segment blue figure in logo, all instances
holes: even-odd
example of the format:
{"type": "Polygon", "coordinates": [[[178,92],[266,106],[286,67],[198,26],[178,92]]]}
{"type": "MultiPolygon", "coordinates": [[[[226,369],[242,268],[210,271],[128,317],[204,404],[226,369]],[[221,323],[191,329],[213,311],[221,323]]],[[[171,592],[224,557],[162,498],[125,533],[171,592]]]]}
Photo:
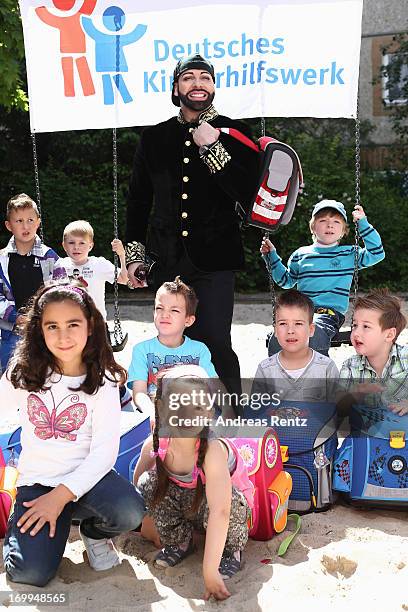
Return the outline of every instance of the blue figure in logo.
{"type": "MultiPolygon", "coordinates": [[[[91,18],[83,16],[81,18],[83,28],[88,35],[95,40],[96,71],[102,73],[102,78],[104,98],[104,105],[110,105],[114,103],[113,80],[125,104],[133,100],[125,84],[123,77],[121,73],[129,71],[123,50],[124,46],[135,42],[143,36],[147,30],[147,26],[139,24],[133,31],[125,35],[115,34],[109,34],[102,32],[95,27],[91,18]]],[[[124,12],[120,7],[112,6],[106,9],[103,14],[103,23],[107,30],[118,33],[124,26],[126,19],[124,12]]]]}

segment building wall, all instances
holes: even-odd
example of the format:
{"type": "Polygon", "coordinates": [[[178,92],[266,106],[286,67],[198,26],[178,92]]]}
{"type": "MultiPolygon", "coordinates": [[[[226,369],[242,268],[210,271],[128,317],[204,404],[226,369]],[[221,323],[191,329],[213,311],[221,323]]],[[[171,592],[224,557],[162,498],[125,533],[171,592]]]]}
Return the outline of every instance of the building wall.
{"type": "Polygon", "coordinates": [[[378,74],[382,61],[382,47],[392,41],[392,34],[408,30],[408,0],[364,0],[360,65],[360,119],[368,119],[376,127],[370,135],[370,140],[374,143],[380,145],[389,145],[396,139],[392,131],[389,116],[390,111],[382,105],[382,87],[381,82],[373,85],[372,81],[378,74]]]}

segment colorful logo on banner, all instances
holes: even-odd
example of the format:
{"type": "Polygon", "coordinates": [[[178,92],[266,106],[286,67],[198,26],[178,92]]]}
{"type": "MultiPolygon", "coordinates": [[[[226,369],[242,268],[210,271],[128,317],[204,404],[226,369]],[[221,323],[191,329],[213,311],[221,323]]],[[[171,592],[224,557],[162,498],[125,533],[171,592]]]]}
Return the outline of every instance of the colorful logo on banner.
{"type": "MultiPolygon", "coordinates": [[[[86,54],[86,35],[95,42],[95,61],[96,71],[102,77],[104,104],[114,104],[113,88],[116,87],[124,103],[128,103],[134,100],[126,85],[123,73],[128,72],[128,67],[125,56],[125,47],[136,42],[145,34],[147,26],[139,25],[131,32],[124,36],[120,33],[126,22],[126,16],[123,10],[117,6],[109,6],[103,13],[103,23],[108,33],[98,30],[90,16],[95,8],[97,0],[84,0],[83,4],[76,13],[65,16],[59,16],[52,14],[45,6],[36,8],[36,13],[39,19],[49,26],[59,30],[61,59],[61,68],[63,75],[64,95],[68,97],[76,96],[74,81],[74,71],[77,71],[84,96],[95,95],[95,89],[86,54]]],[[[53,6],[61,11],[68,11],[74,7],[76,0],[53,0],[53,6]]]]}

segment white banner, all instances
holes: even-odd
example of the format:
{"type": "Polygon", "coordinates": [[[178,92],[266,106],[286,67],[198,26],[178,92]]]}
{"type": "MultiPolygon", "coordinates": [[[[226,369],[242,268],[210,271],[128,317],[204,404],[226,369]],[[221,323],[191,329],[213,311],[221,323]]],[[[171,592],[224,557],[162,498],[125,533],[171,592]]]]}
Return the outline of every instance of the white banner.
{"type": "Polygon", "coordinates": [[[20,0],[24,34],[29,91],[31,130],[39,132],[156,124],[179,111],[171,103],[172,74],[178,59],[199,52],[214,64],[216,75],[216,106],[219,111],[235,118],[264,117],[356,117],[361,32],[362,0],[258,0],[254,2],[234,0],[234,4],[215,0],[209,5],[202,0],[137,0],[20,0]]]}

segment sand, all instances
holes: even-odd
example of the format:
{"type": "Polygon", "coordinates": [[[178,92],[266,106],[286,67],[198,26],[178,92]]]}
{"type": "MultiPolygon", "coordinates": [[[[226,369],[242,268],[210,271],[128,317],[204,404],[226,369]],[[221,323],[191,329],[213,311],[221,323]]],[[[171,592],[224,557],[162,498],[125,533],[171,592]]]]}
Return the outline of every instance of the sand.
{"type": "MultiPolygon", "coordinates": [[[[112,570],[97,573],[90,569],[77,528],[73,527],[57,577],[43,590],[7,582],[2,565],[0,569],[0,606],[7,606],[8,595],[5,591],[19,592],[29,590],[36,593],[65,593],[69,598],[68,610],[113,611],[133,609],[139,611],[220,610],[253,612],[275,610],[329,612],[369,608],[370,612],[382,611],[393,612],[408,611],[408,514],[389,510],[360,510],[337,503],[328,512],[303,516],[301,531],[283,558],[277,557],[276,552],[283,535],[266,542],[249,541],[244,554],[244,568],[227,584],[232,596],[224,602],[206,601],[202,599],[204,591],[201,570],[203,542],[197,541],[197,552],[178,566],[164,571],[155,567],[152,560],[156,552],[152,544],[143,541],[137,533],[124,534],[116,541],[123,563],[112,570]]],[[[253,376],[258,362],[266,356],[265,339],[270,320],[270,305],[259,303],[236,304],[232,334],[233,344],[239,356],[243,377],[253,376]]],[[[128,365],[133,344],[154,334],[150,304],[122,307],[124,326],[130,338],[126,349],[118,356],[121,363],[128,365]]],[[[354,351],[349,347],[332,349],[332,356],[338,365],[354,351]]],[[[24,608],[41,610],[46,606],[39,604],[24,608]]],[[[400,337],[404,343],[408,341],[408,329],[400,337]]],[[[55,606],[47,606],[47,610],[62,609],[55,606]]]]}

